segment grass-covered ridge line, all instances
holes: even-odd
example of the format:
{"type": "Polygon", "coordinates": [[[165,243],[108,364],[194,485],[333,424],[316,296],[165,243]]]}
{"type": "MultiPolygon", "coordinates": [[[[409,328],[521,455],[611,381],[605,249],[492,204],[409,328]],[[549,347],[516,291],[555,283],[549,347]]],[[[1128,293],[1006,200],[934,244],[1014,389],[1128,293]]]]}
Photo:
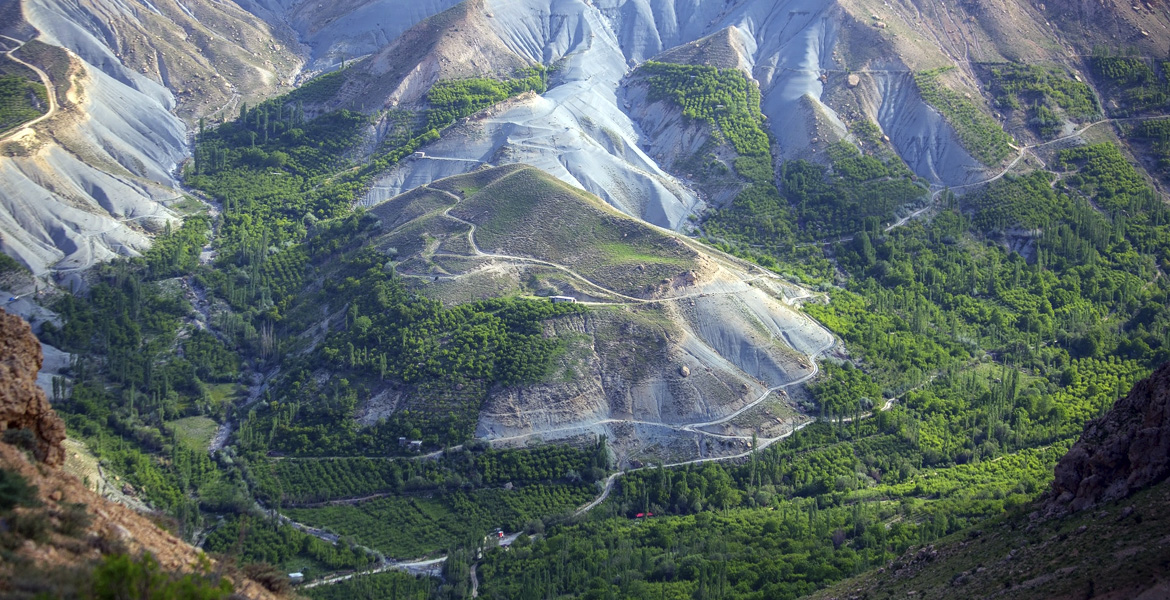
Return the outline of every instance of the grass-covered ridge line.
{"type": "Polygon", "coordinates": [[[954,67],[947,67],[914,74],[915,81],[923,100],[940,112],[955,130],[964,148],[983,164],[990,166],[998,164],[1012,154],[1012,139],[993,118],[983,113],[975,103],[961,94],[947,87],[941,80],[941,76],[954,67]]]}
{"type": "MultiPolygon", "coordinates": [[[[481,251],[537,258],[565,266],[592,282],[601,284],[620,293],[640,297],[650,295],[662,279],[673,278],[698,266],[698,254],[683,243],[615,210],[595,197],[572,187],[537,169],[512,167],[483,173],[475,183],[480,185],[451,211],[452,215],[477,224],[475,236],[481,251]]],[[[441,184],[452,189],[472,184],[472,177],[464,176],[441,184]]]]}

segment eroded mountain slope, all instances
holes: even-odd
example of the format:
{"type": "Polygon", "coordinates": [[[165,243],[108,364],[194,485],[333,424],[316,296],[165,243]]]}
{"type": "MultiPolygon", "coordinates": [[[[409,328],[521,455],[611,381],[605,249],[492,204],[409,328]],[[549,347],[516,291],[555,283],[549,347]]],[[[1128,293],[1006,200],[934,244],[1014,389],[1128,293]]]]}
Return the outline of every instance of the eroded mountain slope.
{"type": "Polygon", "coordinates": [[[20,18],[4,28],[5,43],[48,74],[60,108],[48,119],[5,136],[0,161],[0,226],[4,233],[1,246],[40,276],[51,271],[65,277],[116,255],[133,255],[150,244],[150,237],[178,215],[166,206],[179,199],[177,167],[188,156],[187,127],[179,116],[191,119],[225,108],[229,113],[242,98],[269,94],[290,81],[299,63],[289,34],[228,3],[197,1],[136,2],[134,7],[101,1],[72,3],[32,0],[8,0],[5,10],[20,18]]]}
{"type": "MultiPolygon", "coordinates": [[[[759,82],[763,99],[761,108],[768,118],[780,158],[817,157],[811,151],[820,143],[848,137],[846,123],[825,100],[827,75],[849,68],[873,68],[858,92],[866,98],[861,112],[850,117],[876,121],[887,130],[894,146],[918,173],[935,183],[962,184],[980,179],[985,168],[961,147],[946,120],[918,98],[912,70],[899,60],[892,46],[877,39],[877,47],[861,58],[844,57],[842,35],[857,46],[871,44],[875,28],[854,18],[843,6],[793,1],[783,3],[743,2],[729,6],[697,4],[683,8],[671,3],[548,3],[535,0],[528,2],[484,3],[482,16],[498,43],[533,62],[555,65],[548,94],[519,100],[464,125],[427,149],[428,156],[405,161],[389,172],[374,188],[366,202],[372,204],[438,178],[489,164],[516,162],[531,164],[601,197],[622,211],[675,230],[685,225],[687,215],[701,211],[704,205],[692,191],[662,171],[670,165],[667,158],[644,151],[660,138],[639,125],[667,121],[625,95],[621,88],[630,69],[667,49],[683,57],[695,43],[708,44],[710,32],[721,38],[726,66],[738,66],[759,82]]],[[[667,139],[685,135],[686,123],[670,123],[667,139]]]]}

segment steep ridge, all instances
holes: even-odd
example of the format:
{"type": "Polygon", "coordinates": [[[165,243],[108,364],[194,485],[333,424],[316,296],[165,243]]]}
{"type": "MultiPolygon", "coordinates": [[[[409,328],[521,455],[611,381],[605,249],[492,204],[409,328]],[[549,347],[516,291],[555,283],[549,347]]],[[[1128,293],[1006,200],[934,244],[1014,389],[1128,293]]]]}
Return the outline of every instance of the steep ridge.
{"type": "Polygon", "coordinates": [[[241,0],[237,3],[270,23],[286,23],[296,31],[301,42],[309,46],[307,70],[311,72],[327,71],[339,67],[341,63],[377,52],[419,22],[459,4],[461,0],[421,0],[409,2],[398,0],[344,0],[336,2],[321,2],[309,0],[241,0]]]}
{"type": "MultiPolygon", "coordinates": [[[[217,575],[222,572],[199,551],[128,507],[108,501],[90,490],[88,485],[59,469],[65,458],[65,427],[35,383],[42,360],[40,345],[25,321],[0,309],[0,427],[5,433],[0,444],[0,470],[5,486],[5,503],[22,487],[14,481],[13,472],[29,485],[36,502],[27,502],[16,517],[6,513],[5,542],[29,529],[26,525],[12,528],[11,523],[37,521],[42,532],[7,551],[0,568],[0,596],[21,598],[32,597],[39,592],[53,594],[69,593],[70,586],[85,586],[86,572],[105,556],[150,553],[165,572],[202,572],[205,564],[217,575]]],[[[246,598],[267,599],[276,597],[256,582],[233,573],[236,592],[246,598]]]]}
{"type": "Polygon", "coordinates": [[[724,58],[759,81],[763,96],[762,109],[769,119],[780,158],[813,157],[811,140],[848,137],[846,124],[826,99],[826,86],[845,86],[845,77],[826,74],[848,68],[874,69],[858,90],[869,97],[855,118],[865,117],[882,125],[915,172],[935,183],[957,185],[979,180],[984,168],[961,147],[946,120],[918,98],[911,69],[901,65],[893,47],[881,41],[864,56],[846,57],[837,53],[843,36],[856,46],[866,45],[874,35],[872,26],[858,20],[841,6],[792,0],[782,3],[742,2],[727,6],[700,4],[681,6],[673,2],[602,2],[593,4],[529,2],[483,3],[487,21],[501,44],[529,60],[555,65],[549,93],[509,104],[432,144],[426,157],[404,161],[377,183],[365,202],[371,205],[435,179],[473,169],[481,165],[523,161],[597,195],[626,213],[665,227],[681,229],[688,215],[702,210],[703,204],[694,193],[662,171],[670,162],[645,152],[645,146],[689,135],[672,131],[689,124],[670,122],[663,133],[662,118],[631,107],[637,98],[625,98],[620,88],[628,70],[655,55],[673,49],[680,57],[713,40],[703,37],[715,31],[724,45],[734,50],[724,58]],[[656,136],[639,126],[648,120],[656,136]],[[641,111],[636,122],[629,117],[631,109],[641,111]]]}
{"type": "MultiPolygon", "coordinates": [[[[742,188],[745,182],[732,174],[736,152],[726,139],[713,138],[709,125],[704,122],[686,117],[680,107],[665,100],[650,101],[651,89],[640,72],[636,71],[623,80],[622,94],[627,111],[643,133],[642,148],[661,165],[693,187],[704,201],[712,207],[724,207],[742,188]],[[711,177],[696,176],[692,171],[697,167],[705,167],[701,158],[707,148],[713,151],[705,153],[724,165],[722,175],[711,177]]],[[[750,65],[745,40],[737,28],[729,27],[692,43],[678,46],[652,58],[658,62],[710,66],[722,69],[738,69],[750,78],[750,65]]]]}
{"type": "Polygon", "coordinates": [[[437,81],[473,77],[489,77],[506,78],[519,69],[531,67],[537,64],[511,52],[491,33],[482,0],[469,0],[423,21],[342,74],[345,80],[336,94],[318,109],[326,111],[336,108],[371,110],[418,106],[425,94],[437,81]]]}
{"type": "Polygon", "coordinates": [[[20,132],[6,145],[0,163],[0,246],[40,276],[53,271],[65,276],[118,255],[132,255],[150,244],[150,235],[178,216],[166,206],[179,198],[176,167],[188,156],[186,127],[180,117],[192,119],[221,108],[230,112],[241,98],[266,94],[291,82],[290,74],[299,67],[293,40],[277,26],[269,26],[231,4],[201,0],[134,3],[135,7],[105,2],[62,3],[43,0],[9,0],[6,10],[21,17],[5,29],[10,43],[30,42],[20,52],[51,75],[61,109],[55,117],[20,132]]]}
{"type": "Polygon", "coordinates": [[[366,201],[370,205],[441,177],[464,172],[483,164],[522,163],[537,167],[602,198],[624,212],[664,227],[678,228],[703,207],[694,194],[664,172],[638,148],[638,130],[618,105],[616,90],[628,67],[619,43],[600,12],[582,3],[558,3],[555,15],[543,9],[539,1],[501,3],[485,2],[483,16],[501,45],[528,61],[554,65],[547,94],[537,97],[521,97],[459,127],[430,146],[425,157],[404,161],[376,183],[366,201]]]}

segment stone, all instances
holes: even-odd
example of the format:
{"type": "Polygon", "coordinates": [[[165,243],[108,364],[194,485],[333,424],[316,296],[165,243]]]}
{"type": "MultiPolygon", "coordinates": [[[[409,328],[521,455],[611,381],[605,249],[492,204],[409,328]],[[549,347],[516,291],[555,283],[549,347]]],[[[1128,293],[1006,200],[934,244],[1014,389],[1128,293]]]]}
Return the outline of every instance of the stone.
{"type": "Polygon", "coordinates": [[[65,450],[62,444],[66,436],[64,423],[52,410],[43,392],[36,382],[37,374],[44,362],[41,347],[27,322],[0,309],[0,431],[12,429],[23,429],[32,433],[33,453],[37,459],[51,466],[59,466],[65,461],[65,450]]]}
{"type": "Polygon", "coordinates": [[[847,78],[847,82],[850,87],[856,87],[860,82],[860,76],[854,73],[850,73],[847,78]]]}
{"type": "Polygon", "coordinates": [[[120,524],[115,523],[110,526],[110,532],[111,536],[118,540],[125,542],[133,541],[133,536],[127,528],[120,524]]]}

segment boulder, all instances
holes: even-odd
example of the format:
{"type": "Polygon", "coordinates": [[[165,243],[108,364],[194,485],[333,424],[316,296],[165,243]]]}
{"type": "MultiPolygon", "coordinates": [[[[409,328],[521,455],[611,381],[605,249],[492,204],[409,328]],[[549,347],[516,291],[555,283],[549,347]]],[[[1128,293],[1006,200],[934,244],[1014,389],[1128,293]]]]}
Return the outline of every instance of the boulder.
{"type": "Polygon", "coordinates": [[[65,461],[65,451],[62,444],[66,436],[64,424],[52,410],[36,379],[43,362],[42,350],[28,323],[18,316],[10,315],[0,308],[0,431],[15,430],[25,430],[31,433],[34,454],[37,459],[51,466],[59,466],[65,461]]]}
{"type": "Polygon", "coordinates": [[[1136,384],[1126,397],[1118,401],[1108,413],[1086,424],[1081,437],[1055,467],[1055,477],[1051,489],[1045,497],[1044,512],[1050,516],[1088,509],[1100,503],[1124,498],[1144,488],[1160,482],[1170,476],[1170,362],[1157,369],[1152,375],[1136,384]]]}

